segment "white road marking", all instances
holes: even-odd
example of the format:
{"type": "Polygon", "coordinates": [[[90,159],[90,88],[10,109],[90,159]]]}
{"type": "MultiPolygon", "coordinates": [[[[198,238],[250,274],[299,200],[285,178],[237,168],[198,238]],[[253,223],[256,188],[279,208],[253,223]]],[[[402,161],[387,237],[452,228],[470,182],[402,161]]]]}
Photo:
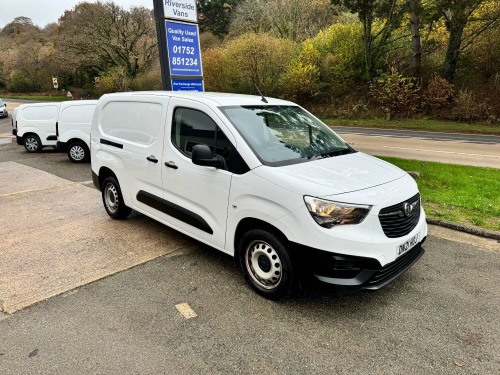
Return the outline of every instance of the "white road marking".
{"type": "Polygon", "coordinates": [[[0,197],[3,197],[16,195],[46,190],[55,188],[63,186],[78,185],[78,184],[83,185],[90,184],[88,183],[93,183],[93,181],[87,181],[83,182],[70,182],[66,184],[51,186],[43,188],[26,190],[22,191],[4,194],[1,194],[0,197]]]}
{"type": "Polygon", "coordinates": [[[395,149],[408,150],[426,152],[442,153],[449,154],[456,154],[461,155],[476,156],[485,157],[496,158],[500,158],[500,155],[488,155],[484,154],[466,153],[448,151],[436,150],[421,149],[409,148],[402,147],[388,146],[381,146],[384,148],[395,149]]]}
{"type": "Polygon", "coordinates": [[[197,315],[193,309],[186,303],[180,303],[182,304],[178,304],[175,306],[178,311],[183,315],[185,319],[188,319],[197,317],[197,315]]]}

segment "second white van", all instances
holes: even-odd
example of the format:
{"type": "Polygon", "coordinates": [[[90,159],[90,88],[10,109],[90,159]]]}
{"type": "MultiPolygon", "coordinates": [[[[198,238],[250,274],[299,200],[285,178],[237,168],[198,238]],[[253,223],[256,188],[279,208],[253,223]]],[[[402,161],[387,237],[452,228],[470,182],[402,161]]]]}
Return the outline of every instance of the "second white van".
{"type": "Polygon", "coordinates": [[[92,121],[97,100],[86,100],[84,101],[70,101],[61,103],[59,110],[58,120],[56,124],[56,134],[58,139],[57,144],[58,148],[66,152],[70,160],[75,163],[90,162],[90,133],[92,121]]]}

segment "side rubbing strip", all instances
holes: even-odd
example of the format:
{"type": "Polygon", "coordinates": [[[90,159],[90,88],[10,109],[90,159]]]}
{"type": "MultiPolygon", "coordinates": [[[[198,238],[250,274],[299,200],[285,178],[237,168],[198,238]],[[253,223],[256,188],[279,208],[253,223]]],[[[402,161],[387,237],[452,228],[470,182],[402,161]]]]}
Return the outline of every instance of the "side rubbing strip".
{"type": "Polygon", "coordinates": [[[137,193],[137,199],[138,201],[177,219],[195,227],[210,234],[213,234],[213,230],[202,217],[182,207],[142,190],[137,193]]]}
{"type": "Polygon", "coordinates": [[[104,144],[115,147],[122,149],[123,149],[123,145],[118,143],[114,142],[101,138],[100,141],[101,144],[104,144]]]}

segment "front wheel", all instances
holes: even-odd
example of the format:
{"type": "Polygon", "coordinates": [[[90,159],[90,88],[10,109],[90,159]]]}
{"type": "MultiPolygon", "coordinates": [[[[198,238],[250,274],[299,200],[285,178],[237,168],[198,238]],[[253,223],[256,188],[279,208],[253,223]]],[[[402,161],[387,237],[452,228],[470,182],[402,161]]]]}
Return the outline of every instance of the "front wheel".
{"type": "Polygon", "coordinates": [[[36,135],[32,134],[33,135],[28,135],[24,137],[24,146],[26,150],[27,151],[31,153],[40,152],[42,148],[42,146],[40,138],[36,135]]]}
{"type": "Polygon", "coordinates": [[[69,145],[69,146],[67,150],[67,154],[70,160],[74,163],[81,163],[88,162],[90,158],[90,152],[86,144],[82,142],[74,142],[69,145]]]}
{"type": "Polygon", "coordinates": [[[290,255],[285,246],[285,241],[271,233],[260,229],[254,229],[243,235],[238,247],[238,254],[240,265],[246,280],[255,291],[267,298],[276,300],[293,293],[296,289],[297,282],[297,278],[290,255]]]}
{"type": "Polygon", "coordinates": [[[102,188],[102,197],[104,206],[109,216],[116,220],[124,219],[130,215],[131,209],[125,205],[120,187],[118,181],[113,177],[107,177],[103,183],[102,188]]]}

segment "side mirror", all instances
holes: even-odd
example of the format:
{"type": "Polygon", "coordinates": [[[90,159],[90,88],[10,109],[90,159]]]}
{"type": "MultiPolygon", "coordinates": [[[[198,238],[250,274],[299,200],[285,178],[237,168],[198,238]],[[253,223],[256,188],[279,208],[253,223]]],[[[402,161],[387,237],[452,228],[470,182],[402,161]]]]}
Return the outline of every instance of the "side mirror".
{"type": "Polygon", "coordinates": [[[202,166],[206,166],[218,168],[224,168],[224,159],[218,155],[214,155],[211,150],[210,147],[204,144],[199,144],[194,146],[192,150],[192,155],[191,157],[194,164],[202,166]]]}

